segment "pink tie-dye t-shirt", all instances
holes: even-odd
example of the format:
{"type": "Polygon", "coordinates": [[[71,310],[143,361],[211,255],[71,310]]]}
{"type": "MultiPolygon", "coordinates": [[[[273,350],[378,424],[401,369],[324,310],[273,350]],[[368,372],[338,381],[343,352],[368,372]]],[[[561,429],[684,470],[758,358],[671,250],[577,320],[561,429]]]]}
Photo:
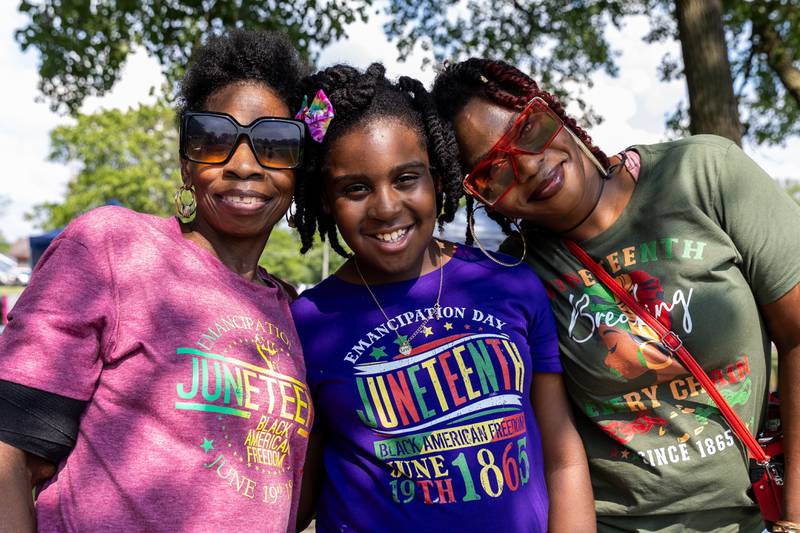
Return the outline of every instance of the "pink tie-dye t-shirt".
{"type": "Polygon", "coordinates": [[[89,402],[81,418],[76,446],[38,497],[36,507],[39,530],[90,532],[104,530],[190,532],[251,531],[293,531],[305,450],[313,416],[300,346],[284,293],[275,285],[254,284],[229,270],[212,254],[182,237],[177,219],[164,219],[106,206],[77,219],[52,243],[12,313],[13,318],[0,339],[0,379],[89,402]]]}

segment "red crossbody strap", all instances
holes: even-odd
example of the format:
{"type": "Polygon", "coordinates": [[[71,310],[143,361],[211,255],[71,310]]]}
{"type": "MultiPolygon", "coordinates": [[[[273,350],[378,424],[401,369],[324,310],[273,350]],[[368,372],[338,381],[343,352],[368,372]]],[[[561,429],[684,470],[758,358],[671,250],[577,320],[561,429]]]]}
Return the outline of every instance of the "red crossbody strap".
{"type": "Polygon", "coordinates": [[[683,345],[679,337],[655,318],[646,308],[639,303],[609,274],[576,243],[565,239],[564,243],[573,255],[598,279],[609,289],[659,336],[661,344],[671,352],[676,355],[686,369],[693,375],[706,391],[715,403],[740,441],[747,447],[752,458],[759,462],[767,462],[769,458],[742,421],[720,393],[710,378],[683,345]]]}

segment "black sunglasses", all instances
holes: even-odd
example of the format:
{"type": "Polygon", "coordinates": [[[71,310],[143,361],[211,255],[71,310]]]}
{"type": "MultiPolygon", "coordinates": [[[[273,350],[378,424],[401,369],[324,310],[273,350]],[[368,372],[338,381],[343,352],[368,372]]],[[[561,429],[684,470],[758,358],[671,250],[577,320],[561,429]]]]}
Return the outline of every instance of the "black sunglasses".
{"type": "Polygon", "coordinates": [[[305,128],[301,121],[291,119],[268,117],[260,117],[244,127],[231,116],[225,113],[201,112],[185,112],[181,119],[180,144],[180,156],[192,162],[210,164],[224,164],[230,160],[242,136],[246,139],[257,160],[262,167],[273,169],[296,169],[302,162],[305,128]]]}

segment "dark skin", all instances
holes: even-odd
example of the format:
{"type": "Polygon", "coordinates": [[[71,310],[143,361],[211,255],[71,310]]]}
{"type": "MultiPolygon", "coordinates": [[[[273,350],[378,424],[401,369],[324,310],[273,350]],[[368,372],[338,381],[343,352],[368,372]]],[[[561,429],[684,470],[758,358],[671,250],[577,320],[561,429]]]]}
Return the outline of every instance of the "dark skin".
{"type": "MultiPolygon", "coordinates": [[[[584,153],[567,130],[563,127],[545,152],[535,155],[518,155],[516,159],[519,170],[519,182],[493,208],[511,219],[524,219],[558,233],[574,226],[592,210],[591,216],[564,236],[580,241],[597,235],[613,224],[627,205],[636,184],[624,168],[617,172],[629,179],[610,179],[600,191],[600,171],[584,153]],[[556,175],[562,183],[557,193],[543,200],[528,201],[530,195],[547,180],[556,175]],[[597,208],[593,209],[599,195],[600,199],[597,208]]],[[[474,168],[481,156],[489,151],[513,122],[520,110],[513,110],[492,103],[482,98],[472,98],[454,120],[457,140],[465,161],[465,168],[474,168]]]]}
{"type": "MultiPolygon", "coordinates": [[[[183,160],[181,166],[184,182],[195,186],[197,201],[197,211],[193,221],[183,226],[184,237],[212,252],[231,270],[250,280],[255,280],[258,260],[273,228],[290,206],[294,187],[294,171],[267,169],[260,165],[247,142],[242,138],[229,161],[224,164],[200,164],[183,160]]],[[[206,103],[205,111],[229,113],[241,124],[248,124],[257,118],[265,116],[290,118],[288,106],[273,91],[263,84],[245,83],[226,86],[211,94],[206,103]]]]}
{"type": "MultiPolygon", "coordinates": [[[[290,170],[274,170],[261,167],[247,142],[242,140],[237,146],[234,154],[227,163],[218,165],[200,164],[183,161],[181,166],[184,182],[194,185],[197,197],[197,210],[193,221],[182,225],[183,237],[210,251],[230,270],[252,281],[256,280],[258,260],[274,225],[280,220],[291,203],[294,186],[294,172],[290,170]]],[[[0,494],[5,495],[0,500],[0,533],[35,531],[35,515],[31,493],[32,487],[55,474],[55,465],[0,441],[0,494]]],[[[211,94],[206,103],[206,111],[229,113],[243,125],[263,116],[290,118],[288,107],[271,89],[260,83],[230,84],[211,94]]]]}
{"type": "MultiPolygon", "coordinates": [[[[329,150],[325,165],[325,207],[332,215],[343,238],[358,259],[360,269],[368,283],[386,283],[415,278],[435,270],[450,258],[439,258],[439,248],[434,241],[432,235],[436,222],[435,187],[430,170],[428,154],[416,131],[395,119],[381,119],[358,126],[338,139],[329,150]]],[[[336,275],[355,284],[361,282],[350,259],[336,275]]]]}
{"type": "MultiPolygon", "coordinates": [[[[414,129],[396,120],[384,119],[364,124],[343,135],[331,146],[326,164],[325,199],[327,208],[336,221],[340,233],[356,256],[360,268],[369,284],[387,283],[415,278],[435,270],[452,257],[456,246],[448,244],[439,245],[432,236],[436,221],[435,204],[435,185],[431,176],[425,144],[414,129]]],[[[531,402],[541,430],[546,477],[550,502],[550,530],[554,532],[595,531],[595,519],[592,493],[584,450],[576,430],[560,374],[534,373],[531,387],[531,402]]],[[[297,527],[307,526],[321,475],[322,442],[315,436],[309,447],[297,527]]],[[[358,285],[361,281],[350,259],[336,275],[345,280],[358,285]]]]}
{"type": "MultiPolygon", "coordinates": [[[[600,176],[585,153],[579,147],[575,138],[562,130],[552,145],[542,153],[519,163],[527,170],[520,175],[520,183],[495,206],[496,211],[506,216],[528,220],[544,228],[557,232],[578,222],[591,208],[596,198],[600,176]],[[537,185],[552,168],[559,165],[563,168],[564,182],[562,190],[544,202],[528,202],[526,192],[537,185]]],[[[800,378],[800,283],[776,301],[759,306],[771,339],[778,350],[780,374],[779,391],[780,395],[786,464],[783,517],[787,520],[800,522],[800,392],[795,385],[800,378]]],[[[520,111],[509,109],[476,97],[471,100],[455,118],[454,124],[459,145],[466,164],[471,168],[497,141],[505,130],[504,125],[520,111]]],[[[599,203],[587,220],[564,236],[578,241],[592,238],[609,228],[620,216],[630,200],[636,185],[632,179],[619,179],[615,177],[607,182],[599,203]]],[[[630,176],[626,170],[620,170],[620,174],[630,176]]]]}

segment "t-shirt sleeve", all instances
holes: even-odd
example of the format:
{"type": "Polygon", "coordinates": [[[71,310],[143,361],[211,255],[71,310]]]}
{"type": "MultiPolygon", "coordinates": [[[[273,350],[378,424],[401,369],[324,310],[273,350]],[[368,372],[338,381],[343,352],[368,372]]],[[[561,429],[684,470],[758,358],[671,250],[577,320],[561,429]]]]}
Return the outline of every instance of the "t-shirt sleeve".
{"type": "Polygon", "coordinates": [[[34,271],[29,285],[21,295],[10,315],[10,320],[0,339],[0,379],[78,400],[88,400],[91,396],[103,365],[103,354],[110,354],[117,317],[113,283],[106,254],[89,249],[85,244],[68,236],[61,236],[50,245],[34,271]]]}
{"type": "Polygon", "coordinates": [[[19,449],[43,458],[55,464],[65,459],[74,446],[77,437],[79,420],[87,402],[73,399],[6,381],[0,379],[0,440],[19,449]]]}
{"type": "Polygon", "coordinates": [[[720,168],[716,206],[722,226],[733,242],[741,257],[743,271],[759,304],[766,304],[777,300],[800,282],[800,207],[777,183],[736,145],[731,143],[726,152],[720,168]]]}
{"type": "Polygon", "coordinates": [[[530,296],[528,300],[530,307],[530,320],[528,334],[528,343],[531,349],[532,366],[534,372],[562,372],[555,319],[548,300],[544,286],[539,278],[527,267],[518,267],[525,270],[524,275],[530,278],[530,296]]]}

